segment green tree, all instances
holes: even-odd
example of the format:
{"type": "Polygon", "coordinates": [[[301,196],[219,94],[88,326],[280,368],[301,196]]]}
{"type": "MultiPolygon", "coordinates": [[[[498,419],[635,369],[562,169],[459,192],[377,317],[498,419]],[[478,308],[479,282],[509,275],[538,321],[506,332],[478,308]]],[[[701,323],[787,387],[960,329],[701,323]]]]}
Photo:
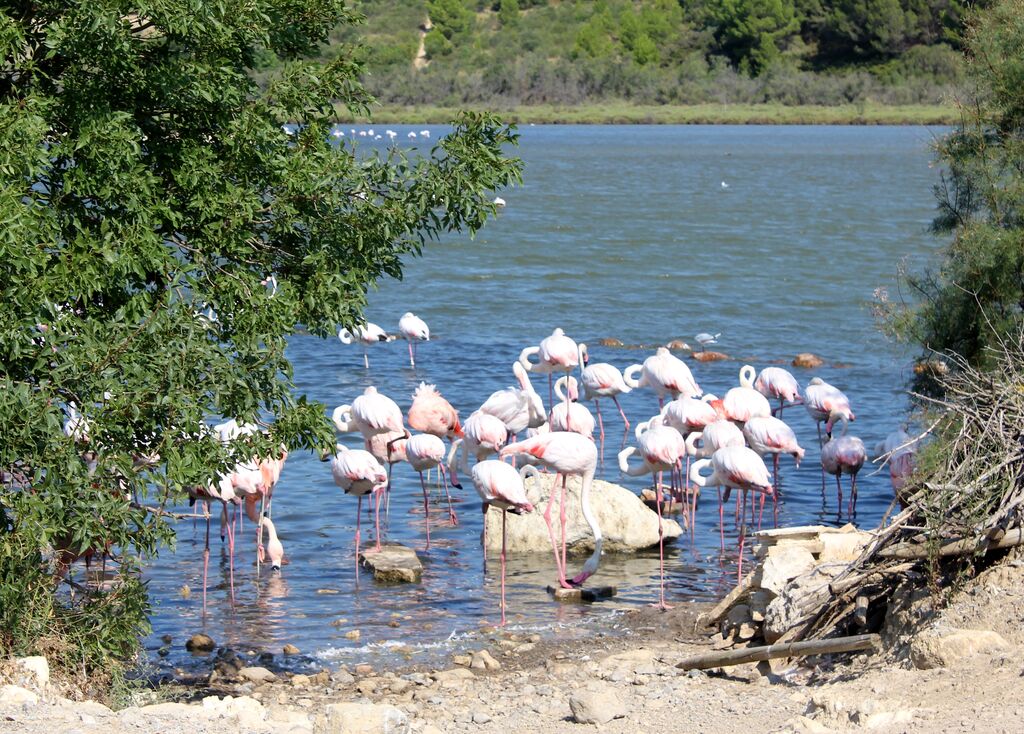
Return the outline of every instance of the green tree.
{"type": "Polygon", "coordinates": [[[457,36],[468,32],[472,27],[474,19],[473,13],[462,0],[429,0],[428,5],[429,15],[434,26],[444,37],[450,41],[457,36]]]}
{"type": "Polygon", "coordinates": [[[938,156],[946,171],[938,188],[939,214],[932,225],[938,233],[952,233],[952,242],[942,251],[938,267],[905,276],[912,293],[911,303],[891,302],[883,296],[880,305],[894,333],[923,347],[927,354],[954,352],[972,365],[986,368],[995,357],[995,347],[1005,335],[1016,335],[1024,325],[1024,62],[1020,50],[1024,45],[1024,0],[999,0],[988,10],[977,12],[965,38],[969,77],[974,84],[973,97],[961,104],[962,123],[937,144],[938,156]]]}
{"type": "Polygon", "coordinates": [[[334,438],[322,406],[296,395],[284,346],[298,323],[321,338],[359,320],[367,286],[382,276],[401,277],[403,258],[418,255],[426,242],[452,230],[477,230],[494,212],[491,191],[517,181],[520,163],[504,154],[516,134],[488,116],[466,115],[431,154],[408,160],[395,151],[383,157],[330,142],[335,99],[359,114],[372,102],[356,81],[359,70],[346,53],[327,64],[306,62],[337,24],[353,22],[341,0],[255,0],[245,3],[167,1],[143,5],[115,0],[9,2],[0,16],[0,220],[0,655],[45,650],[77,668],[100,666],[135,649],[146,623],[147,599],[137,573],[140,556],[152,556],[174,533],[157,509],[241,460],[292,450],[329,448],[334,438]],[[88,554],[109,555],[120,574],[109,590],[56,594],[68,561],[88,554]],[[260,422],[266,429],[227,451],[201,427],[219,415],[260,422]],[[269,51],[284,64],[262,89],[250,75],[256,60],[269,51]],[[303,121],[293,135],[281,128],[286,120],[303,121]]]}
{"type": "Polygon", "coordinates": [[[499,19],[503,28],[510,28],[518,25],[520,8],[517,0],[500,0],[499,11],[498,10],[499,19]]]}
{"type": "Polygon", "coordinates": [[[780,58],[783,44],[800,29],[793,0],[724,0],[708,7],[719,48],[742,69],[758,74],[780,58]]]}

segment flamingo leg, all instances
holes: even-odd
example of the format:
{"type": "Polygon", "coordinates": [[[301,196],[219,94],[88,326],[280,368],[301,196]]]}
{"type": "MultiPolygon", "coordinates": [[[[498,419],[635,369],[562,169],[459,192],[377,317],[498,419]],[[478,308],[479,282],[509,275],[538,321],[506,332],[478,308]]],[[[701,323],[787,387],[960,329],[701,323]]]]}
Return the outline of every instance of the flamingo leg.
{"type": "MultiPolygon", "coordinates": [[[[659,572],[660,576],[659,595],[659,603],[656,605],[659,609],[666,610],[670,608],[665,601],[665,585],[664,562],[664,539],[661,504],[661,492],[659,486],[656,496],[656,505],[658,517],[659,545],[659,572]]],[[[672,476],[670,472],[670,482],[672,476]]]]}
{"type": "Polygon", "coordinates": [[[364,348],[364,368],[368,370],[369,369],[368,354],[368,353],[365,347],[364,348]]]}
{"type": "Polygon", "coordinates": [[[630,423],[626,417],[624,412],[616,396],[612,395],[612,399],[618,409],[626,430],[630,429],[630,423]]]}
{"type": "Polygon", "coordinates": [[[482,532],[483,550],[483,575],[484,573],[483,583],[486,583],[487,563],[487,522],[488,512],[490,505],[485,502],[481,504],[481,508],[483,515],[483,528],[482,532]]]}
{"type": "Polygon", "coordinates": [[[575,588],[565,580],[567,570],[567,511],[566,507],[567,493],[566,482],[567,484],[567,474],[562,474],[562,484],[560,496],[560,516],[561,538],[562,549],[561,554],[562,584],[564,588],[575,588]]]}
{"type": "Polygon", "coordinates": [[[451,496],[449,490],[449,479],[445,470],[442,464],[438,464],[438,468],[439,476],[442,478],[444,490],[447,500],[448,505],[450,522],[452,526],[458,526],[458,519],[453,507],[451,496]]]}
{"type": "Polygon", "coordinates": [[[506,563],[506,523],[507,511],[502,509],[502,547],[500,556],[501,572],[501,600],[500,604],[501,612],[501,626],[506,626],[506,608],[505,585],[506,563]]]}
{"type": "Polygon", "coordinates": [[[210,552],[209,549],[210,520],[209,508],[207,503],[206,516],[206,536],[203,560],[204,558],[203,575],[203,610],[205,615],[207,599],[208,569],[210,552]]]}
{"type": "Polygon", "coordinates": [[[843,497],[841,482],[841,478],[842,472],[840,471],[836,474],[837,492],[838,497],[837,501],[838,503],[837,512],[841,517],[842,505],[842,495],[843,497]]]}
{"type": "Polygon", "coordinates": [[[723,501],[721,486],[717,488],[719,503],[720,536],[721,551],[724,553],[725,549],[724,542],[724,499],[723,501]]]}
{"type": "Polygon", "coordinates": [[[413,343],[410,339],[407,343],[408,347],[410,362],[410,367],[415,367],[414,350],[413,343]]]}
{"type": "MultiPolygon", "coordinates": [[[[375,519],[376,545],[376,549],[378,552],[382,550],[381,543],[380,524],[379,520],[380,498],[380,491],[374,491],[375,498],[375,509],[374,513],[375,519]]],[[[386,487],[384,491],[386,493],[386,487]]]]}
{"type": "Polygon", "coordinates": [[[360,539],[360,532],[361,510],[363,495],[358,495],[356,522],[355,541],[356,578],[358,581],[359,571],[359,561],[360,539]]]}
{"type": "Polygon", "coordinates": [[[429,514],[429,505],[427,489],[424,478],[422,473],[420,473],[421,486],[423,495],[424,513],[426,536],[426,550],[430,550],[430,537],[429,514]]]}
{"type": "MultiPolygon", "coordinates": [[[[738,582],[742,581],[742,566],[745,549],[745,539],[746,529],[745,518],[746,508],[747,490],[742,490],[742,515],[739,527],[739,547],[738,570],[738,582]]],[[[739,501],[739,497],[736,499],[739,501]]]]}
{"type": "Polygon", "coordinates": [[[544,519],[548,529],[549,537],[554,554],[560,583],[565,582],[565,572],[561,564],[561,560],[551,520],[551,516],[558,478],[558,474],[555,474],[552,482],[547,505],[544,514],[544,519]]]}
{"type": "Polygon", "coordinates": [[[851,475],[851,495],[849,513],[851,520],[855,514],[857,495],[857,490],[856,479],[857,475],[856,472],[851,475]]]}
{"type": "Polygon", "coordinates": [[[264,552],[262,541],[263,529],[263,525],[262,520],[265,515],[266,505],[266,496],[265,492],[261,494],[261,504],[257,529],[257,555],[256,572],[257,578],[259,578],[264,552]]]}
{"type": "Polygon", "coordinates": [[[597,419],[599,430],[600,456],[603,464],[604,446],[605,434],[603,425],[603,421],[600,410],[599,404],[599,400],[595,399],[594,401],[595,407],[595,411],[597,415],[597,419]]]}

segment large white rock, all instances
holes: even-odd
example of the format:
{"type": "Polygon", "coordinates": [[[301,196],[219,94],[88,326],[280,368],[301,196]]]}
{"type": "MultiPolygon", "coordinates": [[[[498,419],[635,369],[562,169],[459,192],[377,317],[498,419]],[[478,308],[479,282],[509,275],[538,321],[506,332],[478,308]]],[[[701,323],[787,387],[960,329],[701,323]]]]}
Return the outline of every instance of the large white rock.
{"type": "Polygon", "coordinates": [[[33,679],[32,682],[37,686],[42,687],[48,684],[50,676],[48,662],[44,656],[28,656],[30,657],[17,658],[16,663],[21,668],[33,679]]]}
{"type": "MultiPolygon", "coordinates": [[[[622,486],[595,479],[590,494],[590,506],[604,536],[603,552],[631,552],[658,545],[658,515],[646,506],[637,495],[622,486]]],[[[534,513],[519,515],[507,514],[507,549],[510,553],[531,552],[550,552],[550,542],[543,516],[554,475],[549,473],[528,479],[526,483],[527,494],[535,508],[534,513]]],[[[583,555],[593,551],[594,543],[592,531],[583,517],[580,500],[581,479],[570,475],[567,485],[566,509],[567,513],[567,549],[570,554],[583,555]]],[[[501,511],[490,508],[486,517],[487,550],[501,551],[501,511]]],[[[665,517],[662,521],[665,540],[672,540],[682,535],[683,530],[675,520],[665,517]]],[[[555,528],[556,538],[560,537],[558,495],[556,495],[552,515],[552,523],[555,528]]]]}
{"type": "Polygon", "coordinates": [[[368,703],[349,703],[328,704],[324,709],[325,719],[313,730],[318,734],[408,734],[410,728],[408,718],[405,713],[393,706],[368,703]]]}
{"type": "Polygon", "coordinates": [[[760,588],[779,594],[791,580],[807,573],[816,566],[813,554],[804,547],[796,546],[778,545],[768,549],[767,556],[761,566],[760,588]]]}
{"type": "Polygon", "coordinates": [[[33,705],[38,703],[39,698],[35,693],[27,689],[14,685],[4,685],[0,687],[0,706],[16,706],[33,705]]]}
{"type": "Polygon", "coordinates": [[[910,646],[910,658],[914,666],[919,669],[929,669],[950,666],[965,658],[975,655],[1011,649],[1009,643],[999,634],[991,630],[984,630],[949,628],[932,628],[923,631],[914,638],[910,646]]]}

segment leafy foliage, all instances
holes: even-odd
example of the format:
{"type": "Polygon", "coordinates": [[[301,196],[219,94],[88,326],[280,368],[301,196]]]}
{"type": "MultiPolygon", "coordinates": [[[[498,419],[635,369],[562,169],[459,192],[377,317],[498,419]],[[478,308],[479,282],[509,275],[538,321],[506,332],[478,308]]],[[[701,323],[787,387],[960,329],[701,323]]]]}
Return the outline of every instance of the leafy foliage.
{"type": "Polygon", "coordinates": [[[952,232],[952,242],[942,253],[939,267],[905,275],[915,302],[886,304],[889,327],[898,335],[931,351],[958,354],[968,365],[985,368],[991,364],[1003,339],[1018,334],[1024,322],[1024,67],[1019,50],[1024,46],[1024,0],[999,0],[990,9],[976,14],[966,39],[970,75],[975,85],[973,98],[961,104],[962,124],[938,143],[937,151],[946,170],[937,191],[940,211],[933,224],[938,233],[952,232]]]}
{"type": "Polygon", "coordinates": [[[335,29],[353,23],[341,0],[259,0],[243,3],[158,1],[139,7],[119,0],[70,2],[8,3],[0,20],[0,292],[0,652],[28,653],[49,639],[80,667],[96,667],[132,651],[146,625],[146,594],[134,571],[173,537],[173,528],[152,508],[202,485],[241,459],[330,446],[334,438],[322,406],[295,394],[284,345],[298,323],[319,337],[359,321],[367,285],[384,276],[401,277],[403,260],[447,231],[479,228],[494,211],[490,191],[518,181],[519,163],[504,154],[516,134],[489,116],[465,115],[433,151],[408,159],[396,152],[376,156],[332,141],[329,127],[335,99],[362,113],[372,101],[357,81],[360,69],[347,51],[335,49],[328,62],[307,61],[335,29]],[[59,583],[73,559],[107,557],[118,578],[97,587],[62,589],[59,583]],[[215,416],[260,422],[268,429],[227,452],[202,427],[215,416]],[[258,87],[250,71],[269,54],[281,64],[258,87]],[[304,121],[294,136],[281,129],[285,120],[304,121]]]}

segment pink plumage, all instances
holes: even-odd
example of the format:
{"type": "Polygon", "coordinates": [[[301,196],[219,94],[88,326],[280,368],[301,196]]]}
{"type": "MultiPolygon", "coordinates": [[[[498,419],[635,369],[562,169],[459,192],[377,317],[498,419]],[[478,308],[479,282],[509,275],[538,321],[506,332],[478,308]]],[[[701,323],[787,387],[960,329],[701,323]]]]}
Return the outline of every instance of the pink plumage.
{"type": "Polygon", "coordinates": [[[421,432],[444,438],[454,438],[462,435],[463,430],[460,424],[458,412],[439,392],[435,386],[421,382],[413,394],[413,401],[408,412],[409,425],[414,429],[421,432]]]}

